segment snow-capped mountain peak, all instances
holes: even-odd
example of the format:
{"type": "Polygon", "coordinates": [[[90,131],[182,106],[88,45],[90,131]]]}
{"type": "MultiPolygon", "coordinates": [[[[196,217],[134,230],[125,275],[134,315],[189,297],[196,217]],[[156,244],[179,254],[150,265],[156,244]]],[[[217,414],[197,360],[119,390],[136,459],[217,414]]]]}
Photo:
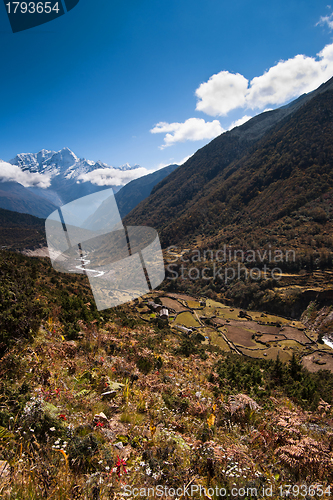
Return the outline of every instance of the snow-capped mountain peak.
{"type": "Polygon", "coordinates": [[[23,171],[29,171],[33,173],[41,173],[50,175],[52,178],[57,175],[61,174],[68,178],[78,177],[83,174],[90,172],[97,169],[112,168],[123,171],[133,170],[141,167],[137,165],[132,166],[127,163],[119,167],[112,167],[100,161],[96,162],[79,157],[67,147],[65,147],[57,152],[50,150],[43,149],[37,153],[23,153],[19,154],[14,158],[8,161],[9,163],[20,166],[23,171]]]}
{"type": "Polygon", "coordinates": [[[100,161],[96,162],[79,157],[67,147],[65,147],[59,151],[55,151],[43,149],[37,153],[21,153],[7,163],[20,167],[21,172],[25,172],[29,176],[35,174],[39,174],[38,181],[39,187],[31,187],[37,185],[33,181],[28,189],[33,189],[40,196],[46,197],[54,203],[58,204],[67,203],[72,200],[99,190],[112,187],[116,193],[121,187],[130,181],[147,173],[146,169],[142,168],[138,165],[131,166],[127,163],[119,167],[112,167],[100,161]],[[48,185],[47,190],[42,184],[48,185]],[[43,183],[43,179],[48,181],[43,183]]]}
{"type": "Polygon", "coordinates": [[[51,156],[56,152],[46,150],[42,149],[38,154],[30,153],[23,153],[16,155],[17,156],[8,162],[9,163],[19,166],[23,171],[29,171],[33,173],[39,173],[42,171],[44,162],[51,156]]]}
{"type": "Polygon", "coordinates": [[[65,171],[72,167],[73,167],[79,162],[79,158],[68,148],[66,147],[52,155],[46,162],[49,166],[53,165],[60,169],[60,171],[65,171]]]}

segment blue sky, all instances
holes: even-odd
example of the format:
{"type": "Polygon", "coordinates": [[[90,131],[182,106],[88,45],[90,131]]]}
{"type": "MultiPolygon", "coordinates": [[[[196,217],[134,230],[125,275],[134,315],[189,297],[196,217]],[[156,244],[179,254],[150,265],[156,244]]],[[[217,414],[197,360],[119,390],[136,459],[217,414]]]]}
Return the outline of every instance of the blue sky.
{"type": "Polygon", "coordinates": [[[36,152],[43,148],[57,150],[67,146],[79,156],[117,166],[125,163],[138,164],[149,169],[181,161],[242,118],[282,105],[306,91],[312,90],[333,75],[333,10],[322,0],[310,1],[282,0],[278,2],[257,0],[235,0],[227,2],[220,0],[112,0],[80,0],[79,4],[69,13],[47,24],[19,33],[12,34],[3,3],[0,7],[1,70],[0,139],[0,159],[7,160],[22,152],[36,152]]]}

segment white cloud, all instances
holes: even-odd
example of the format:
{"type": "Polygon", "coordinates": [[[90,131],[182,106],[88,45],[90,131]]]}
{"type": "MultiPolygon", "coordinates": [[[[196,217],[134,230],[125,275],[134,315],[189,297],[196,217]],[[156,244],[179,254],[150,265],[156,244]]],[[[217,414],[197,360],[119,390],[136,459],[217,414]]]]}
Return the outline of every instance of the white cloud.
{"type": "Polygon", "coordinates": [[[45,174],[33,173],[26,171],[22,171],[19,166],[10,164],[6,162],[0,161],[0,181],[5,182],[15,182],[19,183],[25,187],[36,187],[45,189],[49,187],[51,183],[50,175],[45,174]]]}
{"type": "Polygon", "coordinates": [[[229,111],[238,107],[245,105],[248,85],[248,81],[241,73],[233,74],[227,71],[221,71],[221,72],[210,77],[208,81],[204,83],[202,83],[196,91],[196,96],[200,99],[197,104],[196,109],[205,113],[211,116],[223,116],[227,115],[229,111]]]}
{"type": "Polygon", "coordinates": [[[229,127],[228,130],[231,130],[236,127],[240,126],[245,123],[252,118],[252,116],[246,115],[241,118],[233,122],[232,123],[229,127]]]}
{"type": "Polygon", "coordinates": [[[152,172],[145,168],[141,167],[130,170],[121,170],[114,168],[110,167],[108,168],[103,168],[97,169],[88,173],[81,174],[78,178],[78,182],[90,182],[96,185],[101,186],[122,186],[133,180],[148,174],[152,172]]]}
{"type": "Polygon", "coordinates": [[[280,61],[260,76],[253,78],[250,83],[244,76],[237,74],[231,74],[226,70],[214,75],[206,82],[201,84],[196,91],[198,99],[196,109],[202,111],[211,116],[225,116],[230,111],[237,108],[254,109],[262,109],[270,105],[280,105],[304,93],[310,92],[333,76],[333,44],[329,44],[318,54],[316,58],[298,55],[285,61],[280,61]]]}
{"type": "Polygon", "coordinates": [[[164,144],[160,148],[161,150],[178,142],[184,142],[188,140],[195,141],[206,139],[212,139],[224,132],[219,121],[215,120],[211,122],[207,122],[203,119],[195,118],[191,118],[182,123],[175,122],[173,123],[159,122],[150,132],[154,134],[159,133],[165,133],[164,144]]]}
{"type": "MultiPolygon", "coordinates": [[[[251,81],[249,90],[246,98],[248,107],[252,109],[265,107],[270,104],[281,104],[304,93],[310,92],[326,81],[333,74],[333,60],[328,57],[324,57],[323,50],[320,54],[321,60],[319,61],[311,57],[307,57],[303,55],[297,55],[293,58],[286,61],[281,61],[259,77],[256,77],[251,81]]],[[[326,51],[325,56],[330,56],[329,51],[326,51]]]]}
{"type": "Polygon", "coordinates": [[[325,25],[326,23],[330,30],[333,30],[333,13],[328,16],[321,16],[319,21],[316,24],[316,26],[321,25],[325,25]]]}

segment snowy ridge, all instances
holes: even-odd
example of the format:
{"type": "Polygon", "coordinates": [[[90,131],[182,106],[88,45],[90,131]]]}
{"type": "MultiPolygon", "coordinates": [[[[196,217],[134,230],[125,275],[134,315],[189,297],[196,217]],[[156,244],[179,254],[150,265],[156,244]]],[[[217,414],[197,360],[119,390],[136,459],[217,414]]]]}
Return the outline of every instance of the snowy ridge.
{"type": "Polygon", "coordinates": [[[141,167],[138,165],[131,166],[127,163],[119,167],[112,167],[100,161],[95,162],[87,159],[78,158],[69,148],[66,147],[57,152],[43,149],[37,153],[24,153],[18,154],[15,158],[11,159],[8,163],[19,166],[22,171],[28,171],[32,173],[48,174],[52,178],[59,175],[67,179],[73,179],[98,169],[114,169],[122,171],[135,170],[141,167]]]}
{"type": "Polygon", "coordinates": [[[0,171],[0,182],[13,181],[23,186],[32,193],[47,200],[56,206],[60,206],[80,197],[112,187],[115,193],[123,186],[132,180],[148,174],[147,170],[137,165],[132,166],[127,163],[118,167],[110,166],[100,161],[94,161],[79,157],[67,147],[57,151],[43,149],[37,153],[20,153],[8,162],[3,162],[0,171]]]}

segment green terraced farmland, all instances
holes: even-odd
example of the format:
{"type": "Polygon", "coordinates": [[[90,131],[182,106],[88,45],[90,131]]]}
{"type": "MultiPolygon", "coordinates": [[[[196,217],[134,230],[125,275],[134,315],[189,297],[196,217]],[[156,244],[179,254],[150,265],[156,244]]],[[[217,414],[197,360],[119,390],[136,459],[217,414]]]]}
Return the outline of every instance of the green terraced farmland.
{"type": "Polygon", "coordinates": [[[178,314],[175,320],[174,324],[184,325],[184,326],[188,328],[195,327],[200,327],[200,324],[190,312],[184,312],[179,314],[178,314]]]}

